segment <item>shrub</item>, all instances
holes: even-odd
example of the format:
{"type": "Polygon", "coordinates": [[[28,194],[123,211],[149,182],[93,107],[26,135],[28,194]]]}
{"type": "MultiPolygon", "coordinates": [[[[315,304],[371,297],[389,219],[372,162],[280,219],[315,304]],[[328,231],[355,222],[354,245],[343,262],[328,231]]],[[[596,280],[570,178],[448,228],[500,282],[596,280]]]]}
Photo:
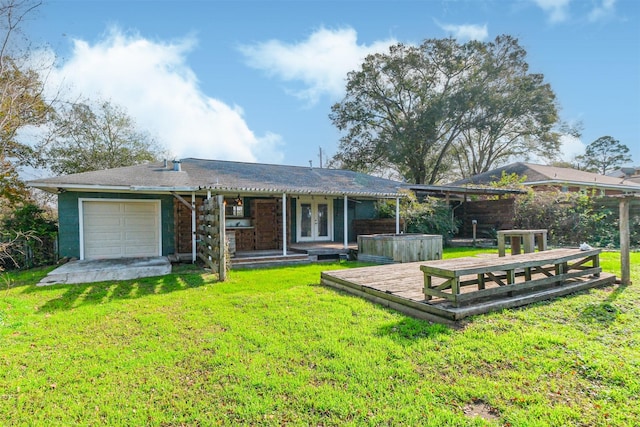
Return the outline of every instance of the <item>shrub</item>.
{"type": "MultiPolygon", "coordinates": [[[[451,237],[458,232],[458,223],[453,217],[451,207],[445,202],[436,198],[428,197],[419,202],[413,192],[409,192],[405,198],[401,200],[400,213],[405,222],[405,232],[410,233],[431,234],[442,235],[444,243],[448,242],[451,237]]],[[[395,203],[391,202],[382,201],[376,204],[377,218],[391,218],[395,217],[395,203]]]]}
{"type": "Polygon", "coordinates": [[[618,221],[611,210],[596,203],[593,198],[581,193],[565,193],[550,190],[542,192],[531,192],[527,195],[519,196],[516,201],[516,208],[515,227],[525,229],[547,229],[550,243],[554,245],[578,245],[583,242],[602,247],[615,247],[619,245],[619,234],[618,221]]]}
{"type": "Polygon", "coordinates": [[[18,208],[2,221],[2,228],[4,232],[0,239],[6,243],[5,256],[0,261],[6,269],[28,267],[50,264],[56,261],[55,244],[57,233],[57,226],[55,221],[49,218],[44,210],[33,204],[27,204],[18,208]]]}

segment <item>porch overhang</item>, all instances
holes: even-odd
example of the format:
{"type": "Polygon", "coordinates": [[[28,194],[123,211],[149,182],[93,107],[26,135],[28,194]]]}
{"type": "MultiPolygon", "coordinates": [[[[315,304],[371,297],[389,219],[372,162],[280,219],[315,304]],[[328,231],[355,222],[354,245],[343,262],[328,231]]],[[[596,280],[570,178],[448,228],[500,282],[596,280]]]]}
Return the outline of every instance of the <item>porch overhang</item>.
{"type": "Polygon", "coordinates": [[[608,184],[595,181],[593,182],[578,181],[562,180],[542,180],[540,181],[532,181],[524,183],[522,185],[531,186],[541,186],[545,185],[554,186],[571,186],[597,189],[604,190],[614,190],[632,194],[640,191],[640,185],[622,184],[608,184]]]}
{"type": "Polygon", "coordinates": [[[330,191],[302,189],[293,187],[288,188],[241,187],[231,186],[212,185],[210,186],[201,186],[198,190],[203,190],[221,193],[238,193],[246,195],[279,196],[286,194],[291,197],[302,196],[312,196],[345,197],[358,197],[377,198],[394,199],[400,197],[406,197],[406,194],[399,192],[375,192],[353,191],[330,191]]]}
{"type": "Polygon", "coordinates": [[[217,194],[235,194],[239,193],[246,196],[266,196],[279,197],[283,194],[293,197],[300,196],[327,196],[341,198],[345,196],[355,198],[359,197],[372,198],[393,199],[406,197],[406,194],[399,192],[377,192],[355,191],[338,191],[306,190],[295,188],[243,187],[214,185],[208,186],[152,186],[118,185],[75,184],[49,183],[31,181],[27,182],[29,186],[53,193],[68,191],[107,192],[122,192],[167,194],[178,193],[190,193],[195,192],[199,194],[210,192],[217,194]]]}

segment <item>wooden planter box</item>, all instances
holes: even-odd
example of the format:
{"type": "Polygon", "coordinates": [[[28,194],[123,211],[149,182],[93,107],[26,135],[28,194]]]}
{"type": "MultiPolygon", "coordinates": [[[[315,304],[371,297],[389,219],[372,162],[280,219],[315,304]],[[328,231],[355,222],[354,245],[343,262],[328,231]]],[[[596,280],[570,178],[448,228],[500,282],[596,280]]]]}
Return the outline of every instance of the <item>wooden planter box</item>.
{"type": "Polygon", "coordinates": [[[376,234],[372,235],[358,235],[358,259],[364,261],[385,262],[398,262],[402,263],[442,259],[442,235],[414,234],[376,234]]]}

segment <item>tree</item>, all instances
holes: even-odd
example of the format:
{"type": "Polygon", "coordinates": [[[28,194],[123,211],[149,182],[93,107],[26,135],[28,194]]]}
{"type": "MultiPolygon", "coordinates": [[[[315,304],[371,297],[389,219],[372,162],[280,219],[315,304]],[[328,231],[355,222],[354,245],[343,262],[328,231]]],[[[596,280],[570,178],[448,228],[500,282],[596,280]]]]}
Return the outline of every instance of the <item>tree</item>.
{"type": "Polygon", "coordinates": [[[433,39],[424,41],[420,46],[393,45],[387,54],[368,55],[360,70],[348,73],[345,99],[333,106],[330,118],[335,126],[346,133],[342,138],[334,161],[347,167],[370,172],[393,169],[410,182],[434,184],[457,163],[464,176],[479,170],[490,168],[494,163],[513,155],[536,152],[552,155],[559,149],[558,135],[550,130],[557,119],[554,94],[541,75],[527,73],[526,54],[515,38],[500,36],[490,43],[471,41],[461,45],[452,39],[433,39]]]}
{"type": "Polygon", "coordinates": [[[47,165],[55,174],[68,174],[133,165],[158,160],[164,153],[148,133],[138,130],[133,119],[121,108],[105,100],[93,108],[86,103],[71,104],[58,110],[54,125],[53,134],[45,147],[47,165]]]}
{"type": "Polygon", "coordinates": [[[482,82],[473,85],[476,91],[471,107],[464,121],[469,125],[464,127],[453,148],[461,176],[467,177],[489,171],[497,165],[515,157],[527,159],[534,155],[549,159],[555,158],[560,146],[560,134],[554,130],[558,117],[554,93],[549,84],[544,83],[544,75],[528,73],[525,50],[510,36],[497,37],[496,42],[484,44],[479,52],[481,66],[476,72],[482,82]]]}
{"type": "Polygon", "coordinates": [[[41,3],[28,0],[2,0],[0,4],[0,202],[13,203],[23,200],[28,196],[23,183],[19,176],[19,167],[33,163],[38,156],[32,147],[19,141],[18,136],[19,131],[29,126],[37,126],[47,123],[54,111],[43,95],[44,85],[40,78],[39,70],[34,69],[30,49],[20,41],[20,25],[41,3]]]}
{"type": "Polygon", "coordinates": [[[602,136],[594,141],[586,147],[584,156],[579,156],[579,160],[584,164],[585,169],[604,175],[608,172],[632,160],[629,154],[629,149],[626,145],[622,144],[617,140],[610,136],[602,136]]]}

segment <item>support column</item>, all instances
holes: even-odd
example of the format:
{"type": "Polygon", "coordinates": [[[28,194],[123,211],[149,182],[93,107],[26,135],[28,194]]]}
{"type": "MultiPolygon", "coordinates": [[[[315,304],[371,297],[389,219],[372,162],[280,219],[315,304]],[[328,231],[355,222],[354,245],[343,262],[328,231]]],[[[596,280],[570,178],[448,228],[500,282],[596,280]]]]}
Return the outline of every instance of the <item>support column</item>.
{"type": "Polygon", "coordinates": [[[620,245],[621,269],[621,285],[631,285],[630,272],[630,239],[629,216],[630,197],[624,197],[620,199],[619,211],[620,245]]]}
{"type": "Polygon", "coordinates": [[[283,193],[282,196],[282,236],[283,246],[282,244],[283,252],[283,256],[287,256],[287,198],[286,193],[283,193]]]}
{"type": "Polygon", "coordinates": [[[226,227],[225,220],[224,197],[223,195],[217,195],[217,199],[219,214],[219,263],[218,268],[219,272],[219,281],[226,281],[226,265],[227,261],[226,256],[227,256],[226,245],[226,227]]]}
{"type": "Polygon", "coordinates": [[[396,199],[396,234],[400,234],[400,199],[398,196],[396,199]]]}
{"type": "Polygon", "coordinates": [[[196,262],[197,249],[196,246],[197,233],[196,226],[196,211],[195,192],[192,192],[191,199],[191,218],[192,240],[192,263],[196,262]]]}
{"type": "Polygon", "coordinates": [[[348,249],[348,199],[347,195],[344,195],[343,217],[343,231],[344,237],[343,239],[344,249],[348,249]]]}

